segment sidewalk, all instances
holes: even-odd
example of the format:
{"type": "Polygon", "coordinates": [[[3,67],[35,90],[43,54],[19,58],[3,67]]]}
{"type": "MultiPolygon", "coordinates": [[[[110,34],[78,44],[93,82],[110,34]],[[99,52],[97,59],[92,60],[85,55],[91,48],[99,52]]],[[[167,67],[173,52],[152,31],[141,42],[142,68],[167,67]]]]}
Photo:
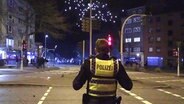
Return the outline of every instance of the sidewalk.
{"type": "Polygon", "coordinates": [[[7,72],[5,73],[12,72],[21,72],[19,73],[23,72],[22,73],[34,72],[38,72],[52,70],[56,70],[60,68],[58,67],[51,67],[41,68],[37,68],[33,66],[29,66],[27,67],[23,67],[23,69],[18,68],[14,67],[0,67],[0,74],[3,74],[3,72],[7,72]]]}
{"type": "MultiPolygon", "coordinates": [[[[129,71],[133,71],[137,72],[135,71],[140,72],[150,73],[161,74],[165,74],[175,76],[177,76],[177,69],[175,70],[166,69],[154,68],[141,68],[129,67],[125,67],[125,70],[129,71]]],[[[184,69],[180,69],[179,73],[179,77],[184,77],[184,69]]]]}

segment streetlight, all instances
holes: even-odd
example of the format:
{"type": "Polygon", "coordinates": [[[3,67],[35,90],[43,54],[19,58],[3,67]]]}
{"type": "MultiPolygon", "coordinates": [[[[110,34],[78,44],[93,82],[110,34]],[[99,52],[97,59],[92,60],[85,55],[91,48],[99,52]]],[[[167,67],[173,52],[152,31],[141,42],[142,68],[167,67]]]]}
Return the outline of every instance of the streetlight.
{"type": "Polygon", "coordinates": [[[90,0],[90,43],[89,50],[90,48],[89,52],[90,50],[90,55],[92,55],[92,0],[90,0]]]}
{"type": "Polygon", "coordinates": [[[84,64],[85,54],[85,40],[83,40],[83,58],[82,59],[84,64]]]}
{"type": "Polygon", "coordinates": [[[120,38],[120,50],[122,65],[124,60],[123,59],[123,37],[124,33],[123,35],[124,32],[123,31],[126,23],[130,18],[135,16],[139,16],[143,17],[144,16],[148,16],[144,14],[133,14],[131,15],[125,19],[125,20],[122,25],[121,29],[120,38]]]}
{"type": "Polygon", "coordinates": [[[46,45],[48,44],[46,44],[48,36],[49,35],[45,35],[45,58],[46,60],[46,55],[47,49],[46,45]]]}
{"type": "Polygon", "coordinates": [[[54,64],[56,64],[56,59],[55,61],[56,55],[56,51],[57,45],[55,45],[54,50],[54,64]]]}
{"type": "Polygon", "coordinates": [[[178,54],[176,55],[177,57],[177,75],[179,78],[180,74],[180,49],[181,41],[178,41],[177,44],[177,49],[178,53],[177,51],[178,54]]]}

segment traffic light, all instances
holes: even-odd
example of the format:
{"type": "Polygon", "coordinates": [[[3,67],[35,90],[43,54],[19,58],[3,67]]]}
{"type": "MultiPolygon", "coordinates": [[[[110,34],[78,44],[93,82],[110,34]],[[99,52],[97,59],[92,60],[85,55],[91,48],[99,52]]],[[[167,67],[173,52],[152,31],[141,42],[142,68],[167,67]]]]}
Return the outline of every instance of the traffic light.
{"type": "Polygon", "coordinates": [[[90,30],[90,22],[89,18],[84,18],[82,21],[82,31],[85,32],[89,32],[90,30]]]}
{"type": "MultiPolygon", "coordinates": [[[[82,31],[85,32],[90,32],[90,18],[87,18],[85,16],[82,20],[81,24],[82,26],[82,31]]],[[[93,19],[92,20],[92,30],[100,30],[101,24],[99,20],[93,19]]]]}
{"type": "Polygon", "coordinates": [[[24,40],[23,39],[22,45],[22,49],[23,51],[27,50],[27,42],[24,40]]]}
{"type": "Polygon", "coordinates": [[[177,57],[178,56],[178,52],[177,49],[173,49],[173,56],[177,57]]]}
{"type": "Polygon", "coordinates": [[[108,45],[111,46],[112,46],[112,38],[109,34],[108,36],[108,45]]]}

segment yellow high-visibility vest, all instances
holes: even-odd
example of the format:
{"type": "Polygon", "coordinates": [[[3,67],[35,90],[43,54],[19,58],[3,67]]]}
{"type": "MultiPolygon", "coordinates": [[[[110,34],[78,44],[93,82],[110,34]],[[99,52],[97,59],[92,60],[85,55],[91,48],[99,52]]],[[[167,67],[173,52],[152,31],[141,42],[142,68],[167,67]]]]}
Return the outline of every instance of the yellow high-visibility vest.
{"type": "Polygon", "coordinates": [[[89,82],[89,86],[88,91],[89,95],[99,97],[114,96],[116,95],[117,83],[117,82],[114,76],[115,76],[116,73],[118,68],[117,69],[117,64],[119,64],[115,62],[118,62],[112,59],[108,60],[101,60],[97,58],[93,58],[95,59],[91,59],[90,62],[92,66],[92,69],[91,70],[93,75],[91,80],[89,82]]]}

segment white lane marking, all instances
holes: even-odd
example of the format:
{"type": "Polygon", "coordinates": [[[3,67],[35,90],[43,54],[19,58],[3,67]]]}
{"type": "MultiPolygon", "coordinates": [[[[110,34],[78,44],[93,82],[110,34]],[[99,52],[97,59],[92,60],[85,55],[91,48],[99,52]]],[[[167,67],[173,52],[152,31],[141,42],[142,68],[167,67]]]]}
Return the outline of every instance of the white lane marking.
{"type": "Polygon", "coordinates": [[[122,88],[119,89],[127,93],[135,98],[139,100],[145,104],[153,104],[151,102],[144,100],[145,99],[137,95],[136,94],[126,90],[122,88]]]}
{"type": "Polygon", "coordinates": [[[176,97],[180,98],[184,100],[184,97],[178,94],[173,93],[162,89],[157,89],[157,90],[165,93],[176,97]]]}
{"type": "Polygon", "coordinates": [[[155,81],[160,83],[163,82],[184,82],[184,80],[180,79],[176,80],[167,80],[159,81],[155,81]]]}
{"type": "Polygon", "coordinates": [[[45,93],[37,104],[42,104],[46,98],[47,96],[50,92],[52,88],[53,87],[49,87],[47,91],[45,93]]]}
{"type": "Polygon", "coordinates": [[[38,104],[42,104],[43,102],[44,101],[39,101],[38,104]]]}
{"type": "Polygon", "coordinates": [[[160,79],[171,78],[175,78],[172,76],[168,76],[158,77],[154,76],[156,77],[137,77],[134,79],[160,79]]]}

